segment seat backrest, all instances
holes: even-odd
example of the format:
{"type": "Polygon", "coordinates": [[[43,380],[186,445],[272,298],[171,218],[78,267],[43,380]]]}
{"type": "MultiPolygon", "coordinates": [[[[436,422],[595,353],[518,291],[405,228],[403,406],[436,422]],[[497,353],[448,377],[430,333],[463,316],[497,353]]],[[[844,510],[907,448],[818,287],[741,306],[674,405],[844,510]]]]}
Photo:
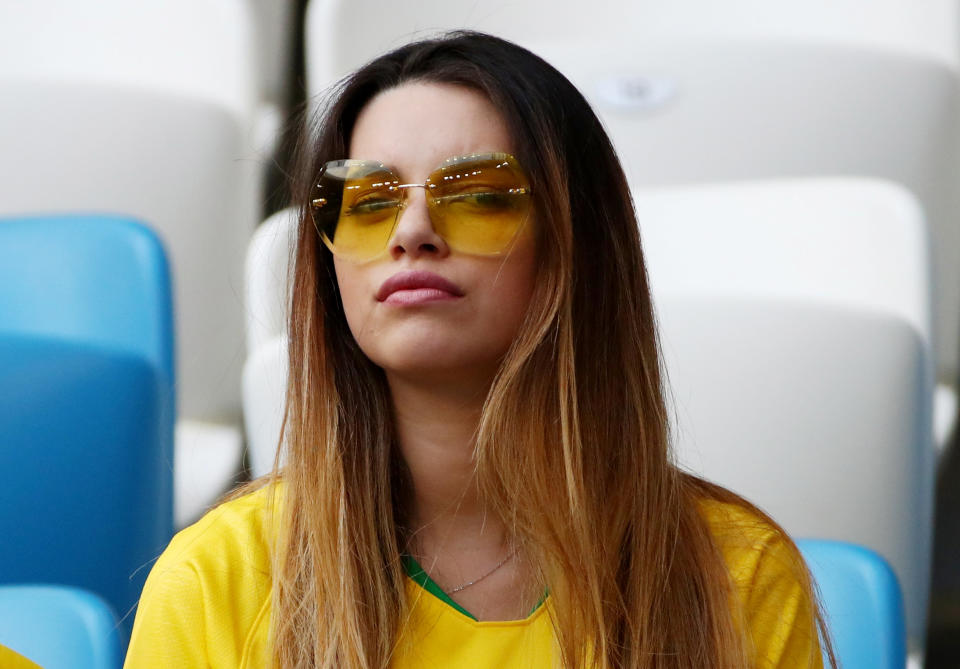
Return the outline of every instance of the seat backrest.
{"type": "Polygon", "coordinates": [[[918,4],[909,0],[882,0],[865,13],[857,0],[782,3],[736,0],[717,5],[708,0],[652,1],[599,0],[590,4],[589,19],[580,12],[560,12],[547,0],[519,3],[502,0],[478,5],[427,0],[390,13],[390,21],[372,22],[367,17],[384,13],[377,0],[312,0],[308,8],[306,32],[308,89],[319,96],[331,83],[376,55],[416,37],[451,28],[477,28],[514,40],[539,54],[565,74],[585,95],[604,121],[633,186],[646,187],[787,176],[866,175],[902,183],[920,198],[933,232],[934,269],[937,285],[935,357],[940,377],[955,383],[960,367],[960,193],[960,127],[955,111],[960,95],[960,4],[947,0],[918,4]],[[891,90],[898,91],[896,106],[888,104],[891,90]]]}
{"type": "Polygon", "coordinates": [[[84,343],[122,351],[147,360],[165,375],[167,383],[172,385],[174,373],[173,324],[170,277],[164,250],[156,235],[132,219],[118,216],[86,215],[63,215],[0,220],[0,332],[40,336],[84,343]]]}
{"type": "Polygon", "coordinates": [[[38,213],[109,212],[132,216],[152,227],[165,243],[176,280],[179,401],[183,418],[211,421],[239,420],[242,331],[242,262],[246,244],[261,215],[263,158],[251,148],[257,91],[252,18],[249,3],[220,0],[105,0],[93,4],[53,0],[16,6],[0,2],[0,171],[0,218],[38,213]]]}
{"type": "Polygon", "coordinates": [[[122,647],[115,614],[107,602],[93,593],[82,589],[50,585],[0,586],[0,645],[6,646],[43,667],[51,669],[119,669],[122,662],[122,647]]]}
{"type": "Polygon", "coordinates": [[[250,240],[246,255],[245,270],[245,305],[247,354],[251,354],[262,345],[286,332],[289,309],[292,253],[295,249],[297,228],[296,211],[290,208],[273,214],[260,225],[250,240]]]}
{"type": "Polygon", "coordinates": [[[854,307],[880,315],[891,314],[907,323],[929,348],[932,344],[931,290],[929,269],[928,236],[924,214],[913,194],[897,184],[868,178],[808,178],[802,179],[770,179],[686,187],[634,189],[634,200],[653,290],[660,296],[687,296],[761,300],[789,300],[843,308],[854,307]]]}
{"type": "Polygon", "coordinates": [[[0,583],[51,582],[83,587],[102,595],[122,617],[135,605],[150,564],[172,536],[172,486],[174,398],[172,311],[169,274],[161,243],[149,229],[129,219],[85,217],[0,221],[0,445],[0,583]]]}
{"type": "Polygon", "coordinates": [[[252,476],[265,475],[273,467],[284,412],[287,375],[287,318],[289,314],[290,280],[290,255],[296,240],[297,223],[295,210],[287,209],[273,215],[260,226],[251,241],[247,252],[245,293],[247,325],[247,356],[243,372],[243,397],[244,419],[252,476]]]}
{"type": "Polygon", "coordinates": [[[886,561],[877,553],[859,545],[843,542],[814,539],[804,539],[797,542],[817,587],[837,655],[843,669],[903,669],[906,663],[906,638],[902,595],[896,576],[886,561]]]}
{"type": "Polygon", "coordinates": [[[634,195],[660,333],[669,402],[675,421],[673,440],[681,465],[740,493],[772,514],[791,534],[850,541],[870,547],[890,561],[903,585],[911,640],[922,648],[929,587],[934,457],[931,433],[932,375],[930,352],[928,260],[924,222],[914,199],[904,189],[887,183],[854,179],[803,179],[639,191],[634,195]]]}
{"type": "MultiPolygon", "coordinates": [[[[959,61],[960,37],[954,27],[960,10],[952,0],[933,0],[920,8],[906,0],[881,0],[873,4],[871,13],[865,17],[857,0],[770,5],[759,0],[732,0],[719,9],[707,0],[678,0],[669,4],[650,0],[599,0],[591,6],[590,18],[575,12],[560,12],[547,0],[533,0],[520,4],[506,0],[491,0],[482,7],[431,0],[405,3],[389,12],[389,21],[370,21],[371,16],[386,15],[378,0],[309,0],[305,29],[309,91],[313,94],[370,59],[415,37],[453,29],[473,29],[496,34],[522,44],[588,41],[624,46],[698,41],[715,43],[751,40],[756,43],[776,41],[847,45],[861,49],[883,49],[949,63],[959,61]],[[618,21],[604,20],[615,15],[618,21]]],[[[581,61],[596,66],[630,66],[623,63],[604,63],[599,54],[581,53],[581,61]]]]}

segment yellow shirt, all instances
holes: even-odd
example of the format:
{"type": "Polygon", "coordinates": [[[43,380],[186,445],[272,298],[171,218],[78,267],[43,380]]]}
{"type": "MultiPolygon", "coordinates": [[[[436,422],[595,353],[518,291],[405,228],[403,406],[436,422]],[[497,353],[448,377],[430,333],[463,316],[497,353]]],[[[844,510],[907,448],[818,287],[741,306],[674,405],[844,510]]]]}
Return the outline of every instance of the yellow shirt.
{"type": "MultiPolygon", "coordinates": [[[[270,624],[271,590],[268,544],[267,488],[219,506],[195,524],[177,534],[153,568],[142,593],[125,666],[130,669],[153,668],[249,668],[270,666],[267,641],[270,624]]],[[[799,556],[773,528],[740,507],[710,501],[701,505],[731,572],[756,652],[758,668],[822,668],[811,603],[803,594],[798,575],[799,556]]],[[[439,599],[409,578],[406,591],[412,608],[411,619],[404,628],[392,666],[396,669],[433,667],[458,668],[545,668],[553,666],[553,635],[549,613],[550,597],[525,620],[478,622],[439,599]]]]}
{"type": "Polygon", "coordinates": [[[41,667],[30,660],[4,645],[0,644],[0,667],[7,669],[41,669],[41,667]]]}

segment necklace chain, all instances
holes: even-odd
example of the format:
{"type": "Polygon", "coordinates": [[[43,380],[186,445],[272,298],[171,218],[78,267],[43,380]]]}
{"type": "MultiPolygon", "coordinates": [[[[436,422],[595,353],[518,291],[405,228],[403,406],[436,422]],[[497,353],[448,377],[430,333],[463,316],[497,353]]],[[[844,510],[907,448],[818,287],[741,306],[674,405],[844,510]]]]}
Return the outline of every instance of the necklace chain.
{"type": "Polygon", "coordinates": [[[478,578],[460,585],[452,589],[444,591],[447,596],[461,591],[485,579],[499,569],[515,555],[518,548],[514,548],[499,562],[490,570],[478,578]]]}
{"type": "Polygon", "coordinates": [[[471,581],[466,582],[451,589],[442,591],[448,595],[452,595],[478,583],[490,576],[502,567],[512,558],[516,555],[519,548],[515,547],[491,569],[479,577],[471,581]]]}

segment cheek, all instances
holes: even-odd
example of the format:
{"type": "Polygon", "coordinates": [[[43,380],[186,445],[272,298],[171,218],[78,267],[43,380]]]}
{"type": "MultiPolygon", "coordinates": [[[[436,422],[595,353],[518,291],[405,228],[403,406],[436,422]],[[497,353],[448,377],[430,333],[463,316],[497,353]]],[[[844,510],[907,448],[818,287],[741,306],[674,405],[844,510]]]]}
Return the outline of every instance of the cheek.
{"type": "Polygon", "coordinates": [[[335,260],[335,271],[340,295],[347,322],[354,338],[359,340],[363,325],[367,320],[370,307],[369,292],[364,288],[363,275],[355,266],[348,263],[335,260]]]}
{"type": "Polygon", "coordinates": [[[520,321],[526,314],[533,294],[535,277],[535,268],[531,264],[518,268],[505,283],[505,287],[507,308],[515,321],[520,321]]]}
{"type": "Polygon", "coordinates": [[[528,310],[534,290],[536,278],[536,263],[532,248],[517,249],[500,269],[493,281],[492,289],[489,293],[490,303],[485,311],[493,316],[491,326],[495,329],[499,339],[508,346],[517,335],[528,310]]]}

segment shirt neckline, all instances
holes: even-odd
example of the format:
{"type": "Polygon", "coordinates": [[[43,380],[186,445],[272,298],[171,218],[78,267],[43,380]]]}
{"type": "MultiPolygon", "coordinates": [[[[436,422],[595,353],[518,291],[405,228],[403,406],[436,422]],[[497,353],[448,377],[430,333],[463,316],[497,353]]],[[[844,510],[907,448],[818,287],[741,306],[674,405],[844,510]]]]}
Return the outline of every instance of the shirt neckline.
{"type": "Polygon", "coordinates": [[[408,577],[432,596],[474,622],[480,624],[487,622],[523,622],[530,619],[543,605],[549,595],[548,591],[545,591],[526,618],[518,621],[479,621],[475,616],[449,596],[426,572],[413,556],[404,553],[401,557],[401,562],[408,577]]]}

